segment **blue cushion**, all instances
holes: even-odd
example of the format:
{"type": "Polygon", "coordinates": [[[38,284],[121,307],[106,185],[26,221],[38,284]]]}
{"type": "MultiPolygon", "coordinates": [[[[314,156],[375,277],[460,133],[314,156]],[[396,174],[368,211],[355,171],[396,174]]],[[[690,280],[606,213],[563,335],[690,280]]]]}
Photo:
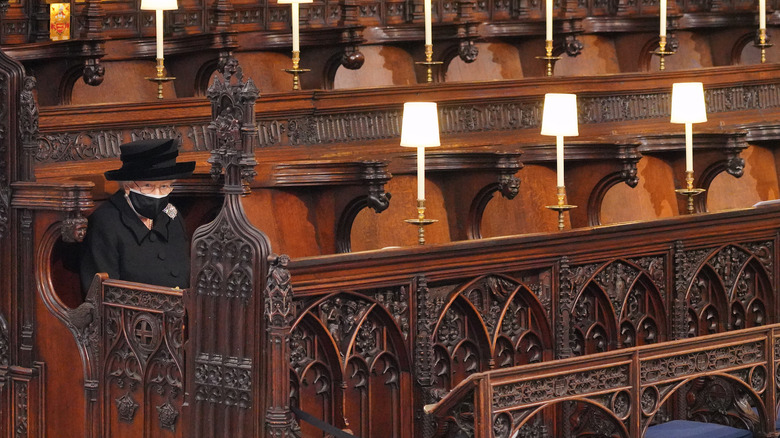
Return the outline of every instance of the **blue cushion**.
{"type": "Polygon", "coordinates": [[[652,426],[648,428],[644,438],[752,438],[753,436],[749,430],[735,428],[718,424],[679,420],[676,420],[652,426]]]}

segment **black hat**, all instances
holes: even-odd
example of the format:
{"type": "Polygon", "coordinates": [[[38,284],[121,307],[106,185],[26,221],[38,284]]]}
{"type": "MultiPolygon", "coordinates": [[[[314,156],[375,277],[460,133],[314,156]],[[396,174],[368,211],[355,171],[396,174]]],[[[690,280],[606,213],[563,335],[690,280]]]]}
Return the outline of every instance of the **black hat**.
{"type": "Polygon", "coordinates": [[[176,163],[176,158],[178,154],[177,142],[173,139],[150,139],[131,142],[120,146],[122,164],[122,168],[104,172],[106,180],[131,181],[135,180],[142,181],[151,181],[168,180],[189,177],[192,173],[197,162],[193,161],[176,163]]]}

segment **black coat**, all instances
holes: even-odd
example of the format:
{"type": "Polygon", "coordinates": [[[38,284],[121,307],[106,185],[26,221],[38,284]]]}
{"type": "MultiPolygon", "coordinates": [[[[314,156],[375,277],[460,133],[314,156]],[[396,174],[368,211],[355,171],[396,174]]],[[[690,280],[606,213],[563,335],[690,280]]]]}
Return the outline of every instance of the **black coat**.
{"type": "Polygon", "coordinates": [[[164,212],[160,213],[154,221],[153,228],[149,230],[133,210],[125,197],[123,189],[113,195],[90,215],[80,263],[80,272],[82,287],[86,292],[96,273],[105,272],[111,278],[170,287],[188,288],[189,284],[190,265],[189,254],[189,243],[181,216],[177,214],[172,218],[164,212]]]}

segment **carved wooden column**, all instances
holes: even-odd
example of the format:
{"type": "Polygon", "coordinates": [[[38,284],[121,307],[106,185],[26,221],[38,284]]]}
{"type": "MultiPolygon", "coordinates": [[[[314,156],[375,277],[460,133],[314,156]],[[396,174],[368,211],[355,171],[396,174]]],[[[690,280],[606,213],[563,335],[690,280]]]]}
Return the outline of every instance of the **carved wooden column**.
{"type": "Polygon", "coordinates": [[[263,302],[269,245],[266,237],[248,221],[240,199],[249,190],[246,185],[255,175],[254,151],[257,140],[254,105],[259,93],[251,79],[244,82],[240,66],[234,75],[227,78],[218,73],[208,91],[212,106],[212,121],[208,127],[211,151],[212,176],[224,175],[224,204],[214,221],[197,229],[192,242],[192,262],[191,289],[186,296],[190,339],[187,348],[186,385],[189,406],[184,418],[187,428],[184,437],[227,437],[262,436],[267,389],[277,383],[266,381],[264,361],[273,360],[267,357],[263,333],[266,327],[263,317],[263,302]]]}
{"type": "MultiPolygon", "coordinates": [[[[416,285],[414,289],[417,297],[417,320],[414,350],[416,383],[422,390],[420,395],[423,399],[416,402],[423,406],[440,401],[441,397],[434,393],[434,367],[435,363],[433,338],[435,329],[436,319],[434,303],[429,291],[426,278],[422,276],[416,279],[416,285]]],[[[416,409],[415,414],[418,431],[423,438],[429,438],[435,435],[436,429],[436,424],[430,416],[424,414],[423,409],[416,409]]]]}
{"type": "Polygon", "coordinates": [[[106,15],[100,0],[87,0],[82,12],[83,28],[83,33],[79,35],[79,39],[84,40],[81,49],[81,54],[84,59],[84,67],[82,76],[85,83],[92,86],[98,86],[103,82],[105,71],[105,67],[100,63],[100,59],[105,55],[104,43],[106,38],[103,32],[103,25],[106,15]]]}
{"type": "Polygon", "coordinates": [[[277,438],[295,437],[299,436],[297,423],[293,417],[290,407],[290,337],[296,311],[293,302],[293,292],[290,280],[290,274],[286,267],[290,257],[273,255],[269,257],[270,265],[264,299],[264,314],[267,325],[267,344],[262,353],[266,359],[266,370],[264,377],[268,380],[266,384],[267,392],[267,407],[265,418],[266,436],[277,438]]]}

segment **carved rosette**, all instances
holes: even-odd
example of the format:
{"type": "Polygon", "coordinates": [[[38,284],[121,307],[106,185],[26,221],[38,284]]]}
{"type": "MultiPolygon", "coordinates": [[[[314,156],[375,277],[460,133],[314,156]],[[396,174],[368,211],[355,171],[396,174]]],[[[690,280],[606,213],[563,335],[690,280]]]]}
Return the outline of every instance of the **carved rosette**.
{"type": "Polygon", "coordinates": [[[128,423],[132,423],[135,417],[135,415],[139,407],[139,405],[132,396],[130,392],[129,392],[114,400],[116,404],[117,409],[118,419],[122,422],[128,423]]]}
{"type": "Polygon", "coordinates": [[[158,414],[158,418],[161,429],[166,429],[175,432],[176,426],[176,422],[179,416],[179,412],[174,406],[167,402],[163,404],[156,407],[158,414]]]}

